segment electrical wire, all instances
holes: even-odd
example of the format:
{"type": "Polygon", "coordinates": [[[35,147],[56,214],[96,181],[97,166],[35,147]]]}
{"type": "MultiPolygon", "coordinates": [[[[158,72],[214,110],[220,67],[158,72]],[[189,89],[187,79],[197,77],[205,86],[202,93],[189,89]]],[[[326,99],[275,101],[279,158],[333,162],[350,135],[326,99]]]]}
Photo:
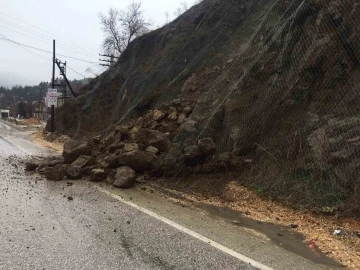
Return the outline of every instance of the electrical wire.
{"type": "MultiPolygon", "coordinates": [[[[27,33],[23,33],[13,29],[6,27],[9,26],[9,25],[5,26],[0,24],[0,28],[1,27],[13,32],[23,35],[41,42],[49,44],[49,40],[54,40],[50,37],[46,37],[37,33],[32,33],[33,31],[25,29],[23,29],[19,27],[16,28],[18,28],[23,31],[27,31],[27,33]],[[36,36],[36,37],[28,35],[31,34],[36,36]],[[38,39],[41,38],[42,40],[38,39]]],[[[97,57],[97,55],[93,53],[82,52],[77,49],[69,48],[71,47],[66,47],[63,45],[58,45],[57,43],[57,47],[61,47],[60,48],[81,54],[85,56],[92,57],[97,57]]],[[[11,27],[15,27],[17,26],[12,26],[10,25],[11,27]]],[[[58,44],[61,41],[57,41],[58,44]]],[[[0,23],[1,23],[1,17],[0,19],[0,23]]]]}
{"type": "Polygon", "coordinates": [[[77,74],[83,77],[83,78],[87,78],[86,77],[75,70],[73,69],[68,65],[66,65],[66,68],[68,68],[77,74]]]}
{"type": "MultiPolygon", "coordinates": [[[[67,41],[68,42],[75,44],[74,42],[68,39],[64,38],[60,36],[45,30],[33,25],[21,20],[11,16],[5,13],[1,12],[0,13],[2,15],[8,17],[12,19],[20,22],[30,26],[30,27],[34,28],[43,32],[67,41]]],[[[98,50],[94,49],[84,45],[82,46],[74,45],[70,45],[72,46],[80,48],[86,48],[95,52],[98,53],[98,50]]]]}
{"type": "MultiPolygon", "coordinates": [[[[2,36],[7,40],[15,44],[21,45],[35,50],[41,51],[47,53],[53,54],[53,52],[46,50],[42,49],[29,45],[12,40],[1,34],[0,35],[2,36]]],[[[93,64],[96,64],[96,62],[86,60],[70,56],[69,56],[62,54],[57,54],[58,56],[62,56],[71,59],[76,60],[93,64]]]]}
{"type": "MultiPolygon", "coordinates": [[[[24,45],[15,43],[19,48],[20,49],[29,53],[36,56],[41,57],[41,58],[49,61],[52,62],[52,59],[48,58],[45,57],[26,48],[24,48],[24,45]]],[[[86,78],[87,77],[67,65],[67,69],[68,68],[72,71],[81,76],[84,78],[86,78]]],[[[0,40],[2,40],[6,41],[11,44],[14,44],[14,42],[13,42],[4,36],[5,35],[0,34],[0,35],[4,37],[2,39],[0,36],[0,40]]]]}

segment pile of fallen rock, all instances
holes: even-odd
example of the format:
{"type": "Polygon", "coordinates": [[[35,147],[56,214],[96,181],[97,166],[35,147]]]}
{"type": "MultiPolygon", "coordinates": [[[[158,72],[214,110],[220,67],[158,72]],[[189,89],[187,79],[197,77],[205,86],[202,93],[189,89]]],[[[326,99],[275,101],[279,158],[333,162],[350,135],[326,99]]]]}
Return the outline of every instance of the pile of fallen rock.
{"type": "Polygon", "coordinates": [[[105,181],[119,188],[130,188],[137,182],[141,182],[155,177],[168,176],[175,176],[181,173],[208,173],[224,171],[230,167],[239,166],[240,162],[229,153],[217,154],[216,146],[212,138],[205,138],[198,140],[196,144],[182,148],[180,144],[172,143],[172,139],[176,134],[182,122],[190,115],[192,108],[187,104],[182,105],[175,100],[178,107],[171,107],[166,111],[152,110],[142,117],[117,126],[104,137],[99,136],[86,140],[70,140],[65,143],[63,152],[61,157],[48,158],[42,162],[27,162],[26,171],[36,171],[44,175],[50,180],[59,181],[65,179],[75,180],[87,177],[91,181],[105,181]]]}

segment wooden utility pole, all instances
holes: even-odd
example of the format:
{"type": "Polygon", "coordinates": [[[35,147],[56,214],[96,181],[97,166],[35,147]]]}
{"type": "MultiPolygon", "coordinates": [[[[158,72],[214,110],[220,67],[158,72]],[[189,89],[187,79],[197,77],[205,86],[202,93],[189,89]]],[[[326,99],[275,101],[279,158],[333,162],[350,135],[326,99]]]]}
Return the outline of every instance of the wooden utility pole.
{"type": "MultiPolygon", "coordinates": [[[[55,60],[56,62],[55,53],[55,40],[53,40],[53,64],[52,81],[52,89],[56,88],[55,87],[55,60]]],[[[55,106],[53,105],[51,105],[51,121],[50,132],[55,132],[55,106]]]]}

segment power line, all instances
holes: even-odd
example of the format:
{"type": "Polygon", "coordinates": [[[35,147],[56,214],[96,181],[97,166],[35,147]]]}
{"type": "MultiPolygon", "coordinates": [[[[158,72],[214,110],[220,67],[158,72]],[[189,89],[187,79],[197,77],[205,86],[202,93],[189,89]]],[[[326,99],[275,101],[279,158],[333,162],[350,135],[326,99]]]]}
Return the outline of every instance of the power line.
{"type": "MultiPolygon", "coordinates": [[[[22,31],[26,31],[26,34],[7,27],[3,25],[0,25],[0,27],[4,28],[11,31],[28,37],[44,43],[48,43],[49,41],[54,39],[50,37],[33,31],[25,28],[21,26],[15,25],[17,24],[11,25],[13,24],[9,24],[6,26],[14,27],[19,29],[22,31]],[[37,37],[30,36],[29,34],[31,34],[37,36],[37,37]],[[39,40],[39,36],[42,39],[44,40],[39,40]],[[43,41],[46,40],[48,41],[43,41]]],[[[70,50],[79,54],[86,55],[84,56],[94,57],[96,54],[84,51],[83,49],[79,49],[83,51],[84,52],[79,51],[76,47],[74,48],[69,47],[74,45],[66,45],[66,43],[62,42],[60,42],[64,45],[59,45],[57,46],[66,50],[70,50]],[[68,46],[67,47],[63,47],[66,46],[68,46]]],[[[0,18],[0,22],[4,22],[2,20],[4,19],[0,18]]]]}
{"type": "MultiPolygon", "coordinates": [[[[25,51],[31,54],[42,58],[51,62],[52,62],[52,60],[41,55],[31,51],[23,47],[24,45],[15,43],[18,47],[24,51],[25,51]]],[[[67,69],[68,68],[77,74],[83,77],[84,78],[86,78],[87,77],[67,65],[67,69]]],[[[6,41],[10,43],[14,43],[14,42],[5,37],[4,35],[0,34],[0,35],[4,37],[2,39],[0,36],[0,40],[2,40],[6,41]]],[[[95,62],[94,64],[96,64],[95,62]]]]}
{"type": "MultiPolygon", "coordinates": [[[[0,35],[2,36],[7,40],[15,44],[21,45],[35,50],[41,51],[43,52],[52,54],[52,52],[47,50],[42,49],[29,45],[15,41],[12,40],[1,34],[0,35]]],[[[61,54],[57,54],[58,56],[62,56],[71,59],[81,61],[93,64],[93,63],[97,63],[95,62],[86,60],[74,57],[61,54]]]]}
{"type": "MultiPolygon", "coordinates": [[[[0,12],[0,14],[1,14],[8,17],[12,19],[20,22],[30,26],[41,31],[64,40],[68,41],[74,44],[75,44],[74,42],[68,39],[62,37],[53,33],[47,31],[38,27],[21,20],[18,19],[2,12],[0,12]]],[[[82,45],[84,46],[71,45],[79,48],[84,47],[82,48],[87,48],[95,52],[98,52],[98,50],[82,45]]]]}
{"type": "Polygon", "coordinates": [[[75,70],[73,69],[68,65],[66,67],[68,68],[79,75],[85,78],[86,78],[86,77],[75,70]]]}

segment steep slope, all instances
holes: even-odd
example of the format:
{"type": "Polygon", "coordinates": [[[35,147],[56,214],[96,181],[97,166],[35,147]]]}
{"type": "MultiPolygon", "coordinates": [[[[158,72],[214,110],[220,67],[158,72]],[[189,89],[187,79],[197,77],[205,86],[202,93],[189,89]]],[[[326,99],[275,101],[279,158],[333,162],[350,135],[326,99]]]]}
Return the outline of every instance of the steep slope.
{"type": "Polygon", "coordinates": [[[231,153],[248,161],[251,165],[243,166],[240,178],[242,182],[253,187],[260,193],[306,205],[317,206],[321,209],[331,211],[338,208],[347,214],[353,213],[360,214],[360,173],[359,86],[359,70],[360,12],[357,1],[333,0],[296,0],[292,1],[274,0],[205,0],[170,24],[135,40],[123,54],[116,65],[95,80],[83,90],[85,94],[65,106],[58,114],[57,125],[58,130],[78,137],[100,133],[105,134],[115,125],[144,114],[150,109],[171,107],[175,98],[184,103],[196,104],[191,116],[182,123],[173,140],[184,147],[195,144],[198,139],[211,136],[216,142],[218,153],[231,153]]]}

